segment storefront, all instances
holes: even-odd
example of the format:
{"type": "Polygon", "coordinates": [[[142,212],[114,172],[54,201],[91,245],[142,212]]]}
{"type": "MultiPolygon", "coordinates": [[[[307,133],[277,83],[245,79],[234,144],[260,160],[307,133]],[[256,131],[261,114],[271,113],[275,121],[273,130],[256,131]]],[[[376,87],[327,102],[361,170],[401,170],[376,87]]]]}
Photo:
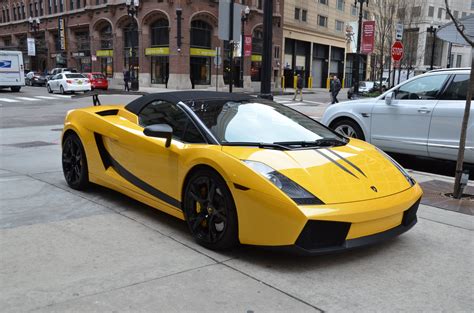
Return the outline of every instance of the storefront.
{"type": "Polygon", "coordinates": [[[169,76],[169,47],[153,47],[145,49],[145,55],[151,58],[151,84],[167,84],[169,76]]]}
{"type": "Polygon", "coordinates": [[[216,57],[216,52],[211,48],[212,28],[210,24],[201,20],[195,20],[191,22],[190,63],[190,75],[191,83],[193,88],[197,85],[211,85],[211,73],[212,75],[211,58],[216,57]]]}
{"type": "Polygon", "coordinates": [[[107,78],[112,78],[113,76],[113,50],[111,49],[105,49],[103,50],[97,50],[96,52],[96,56],[99,62],[100,66],[100,72],[104,74],[107,78]]]}

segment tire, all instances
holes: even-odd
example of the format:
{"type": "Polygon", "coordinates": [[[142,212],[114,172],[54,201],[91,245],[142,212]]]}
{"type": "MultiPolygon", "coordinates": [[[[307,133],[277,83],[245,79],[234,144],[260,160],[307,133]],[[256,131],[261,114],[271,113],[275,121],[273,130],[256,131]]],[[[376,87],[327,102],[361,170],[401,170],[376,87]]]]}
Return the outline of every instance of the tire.
{"type": "Polygon", "coordinates": [[[60,93],[64,95],[65,93],[63,86],[61,84],[60,89],[60,93]]]}
{"type": "Polygon", "coordinates": [[[362,140],[366,140],[363,132],[360,126],[354,121],[350,119],[341,119],[332,124],[331,125],[330,127],[337,132],[344,135],[344,136],[358,139],[362,140]]]}
{"type": "Polygon", "coordinates": [[[52,92],[51,88],[49,84],[46,85],[48,93],[53,93],[53,90],[52,92]]]}
{"type": "Polygon", "coordinates": [[[15,87],[11,87],[11,91],[14,92],[19,92],[21,88],[20,86],[13,86],[15,87]]]}
{"type": "Polygon", "coordinates": [[[74,133],[68,135],[64,140],[62,146],[62,161],[63,173],[66,181],[69,186],[74,189],[78,190],[82,190],[86,189],[89,185],[88,169],[87,160],[84,148],[78,136],[74,133]]]}
{"type": "Polygon", "coordinates": [[[238,244],[238,224],[237,215],[234,202],[231,193],[222,177],[212,170],[206,169],[200,169],[193,173],[187,181],[183,197],[183,207],[184,213],[188,227],[193,237],[200,245],[213,250],[217,250],[230,249],[238,244]]]}

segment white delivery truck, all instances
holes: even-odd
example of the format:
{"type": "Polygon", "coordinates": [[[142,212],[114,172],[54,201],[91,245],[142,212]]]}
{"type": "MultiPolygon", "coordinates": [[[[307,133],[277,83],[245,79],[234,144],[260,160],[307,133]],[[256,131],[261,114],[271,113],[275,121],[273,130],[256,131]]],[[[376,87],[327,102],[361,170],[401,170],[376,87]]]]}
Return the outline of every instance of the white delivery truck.
{"type": "Polygon", "coordinates": [[[21,87],[26,85],[25,84],[24,69],[22,52],[18,51],[12,51],[0,50],[0,88],[10,88],[14,92],[20,91],[21,87]]]}

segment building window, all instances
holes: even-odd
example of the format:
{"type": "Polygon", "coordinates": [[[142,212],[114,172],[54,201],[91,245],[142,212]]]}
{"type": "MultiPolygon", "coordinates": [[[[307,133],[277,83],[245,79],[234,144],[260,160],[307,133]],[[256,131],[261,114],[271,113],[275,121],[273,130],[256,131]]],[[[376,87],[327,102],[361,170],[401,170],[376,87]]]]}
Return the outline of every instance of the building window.
{"type": "Polygon", "coordinates": [[[397,12],[397,17],[400,19],[404,19],[405,17],[405,8],[399,8],[397,12]]]}
{"type": "Polygon", "coordinates": [[[294,16],[295,20],[299,20],[300,18],[300,8],[295,8],[294,16]]]}
{"type": "MultiPolygon", "coordinates": [[[[199,85],[209,85],[211,82],[211,58],[207,56],[196,55],[190,57],[190,73],[192,86],[199,85]]],[[[196,20],[191,22],[191,41],[190,43],[191,47],[194,47],[210,49],[212,46],[212,27],[206,22],[200,20],[196,20]]]]}
{"type": "Polygon", "coordinates": [[[38,5],[38,3],[36,2],[34,3],[35,15],[36,17],[39,16],[38,5]]]}
{"type": "Polygon", "coordinates": [[[59,0],[60,8],[60,12],[63,12],[64,10],[64,0],[59,0]]]}
{"type": "Polygon", "coordinates": [[[29,5],[29,16],[33,16],[34,12],[33,11],[33,3],[30,2],[29,5]]]}
{"type": "Polygon", "coordinates": [[[167,56],[152,56],[151,59],[151,83],[154,84],[167,84],[168,79],[169,75],[169,57],[167,56]]]}
{"type": "Polygon", "coordinates": [[[328,0],[319,0],[320,5],[321,4],[328,5],[328,0]]]}
{"type": "Polygon", "coordinates": [[[441,19],[442,17],[443,8],[439,7],[441,8],[438,8],[438,16],[437,14],[438,19],[441,19]]]}
{"type": "Polygon", "coordinates": [[[428,16],[431,17],[435,16],[434,15],[434,8],[433,6],[429,6],[428,12],[428,16]]]}
{"type": "Polygon", "coordinates": [[[453,11],[453,16],[456,18],[458,18],[459,14],[460,13],[456,10],[453,11]]]}
{"type": "Polygon", "coordinates": [[[335,27],[336,31],[341,32],[344,30],[344,22],[342,21],[336,20],[335,27]]]}
{"type": "Polygon", "coordinates": [[[462,55],[458,54],[456,60],[456,67],[461,67],[462,65],[462,55]]]}
{"type": "Polygon", "coordinates": [[[263,8],[263,0],[257,0],[257,9],[262,10],[263,8]]]}
{"type": "Polygon", "coordinates": [[[274,49],[274,57],[275,59],[279,59],[280,57],[280,48],[279,46],[275,46],[274,49]]]}
{"type": "Polygon", "coordinates": [[[78,9],[81,8],[81,0],[77,0],[76,3],[78,5],[76,5],[78,9]]]}
{"type": "Polygon", "coordinates": [[[352,5],[351,6],[351,15],[353,16],[357,16],[357,14],[358,10],[356,6],[352,5]]]}
{"type": "Polygon", "coordinates": [[[7,22],[10,22],[10,15],[8,7],[6,11],[7,11],[7,22]]]}
{"type": "Polygon", "coordinates": [[[110,25],[106,25],[100,32],[100,45],[101,49],[113,49],[113,38],[112,29],[110,25]]]}
{"type": "Polygon", "coordinates": [[[16,7],[14,5],[13,10],[13,20],[16,21],[17,19],[16,11],[16,7]]]}
{"type": "Polygon", "coordinates": [[[151,25],[151,45],[154,46],[168,46],[169,44],[169,24],[167,19],[160,19],[151,25]]]}
{"type": "Polygon", "coordinates": [[[26,19],[25,5],[23,2],[21,6],[22,15],[22,19],[26,19]]]}
{"type": "Polygon", "coordinates": [[[304,10],[303,8],[302,13],[302,21],[305,22],[307,21],[307,10],[304,10]]]}
{"type": "Polygon", "coordinates": [[[58,1],[59,0],[51,0],[54,1],[54,13],[57,13],[58,1]]]}
{"type": "Polygon", "coordinates": [[[201,20],[191,21],[191,46],[196,47],[211,48],[211,40],[212,28],[209,24],[201,20]]]}
{"type": "Polygon", "coordinates": [[[48,2],[48,14],[52,14],[52,1],[54,0],[47,0],[48,2]]]}
{"type": "Polygon", "coordinates": [[[421,6],[416,6],[412,8],[412,16],[415,17],[419,17],[421,14],[421,6]]]}
{"type": "Polygon", "coordinates": [[[44,8],[43,4],[44,6],[43,0],[40,0],[39,3],[40,16],[43,16],[44,14],[44,8]]]}
{"type": "Polygon", "coordinates": [[[326,16],[318,15],[318,25],[321,27],[327,27],[327,22],[328,18],[326,16]]]}
{"type": "Polygon", "coordinates": [[[363,12],[363,19],[368,20],[369,20],[369,11],[365,10],[363,12]]]}
{"type": "Polygon", "coordinates": [[[345,1],[343,0],[337,0],[336,5],[337,9],[343,11],[344,11],[344,7],[345,1]]]}
{"type": "Polygon", "coordinates": [[[73,10],[74,10],[74,0],[70,0],[70,8],[68,9],[73,10]]]}

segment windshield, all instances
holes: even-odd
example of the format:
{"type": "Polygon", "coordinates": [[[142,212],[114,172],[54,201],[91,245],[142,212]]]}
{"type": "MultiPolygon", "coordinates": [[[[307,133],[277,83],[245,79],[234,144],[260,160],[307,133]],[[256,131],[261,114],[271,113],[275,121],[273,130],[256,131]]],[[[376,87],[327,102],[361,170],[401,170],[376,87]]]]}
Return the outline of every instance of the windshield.
{"type": "Polygon", "coordinates": [[[341,137],[317,122],[302,114],[287,107],[274,102],[260,99],[248,101],[233,102],[224,100],[200,101],[193,101],[186,104],[193,110],[217,139],[221,143],[234,143],[238,142],[253,143],[268,143],[314,141],[321,139],[332,139],[341,140],[341,137]]]}
{"type": "Polygon", "coordinates": [[[79,74],[65,74],[66,78],[85,78],[83,75],[79,74]]]}

